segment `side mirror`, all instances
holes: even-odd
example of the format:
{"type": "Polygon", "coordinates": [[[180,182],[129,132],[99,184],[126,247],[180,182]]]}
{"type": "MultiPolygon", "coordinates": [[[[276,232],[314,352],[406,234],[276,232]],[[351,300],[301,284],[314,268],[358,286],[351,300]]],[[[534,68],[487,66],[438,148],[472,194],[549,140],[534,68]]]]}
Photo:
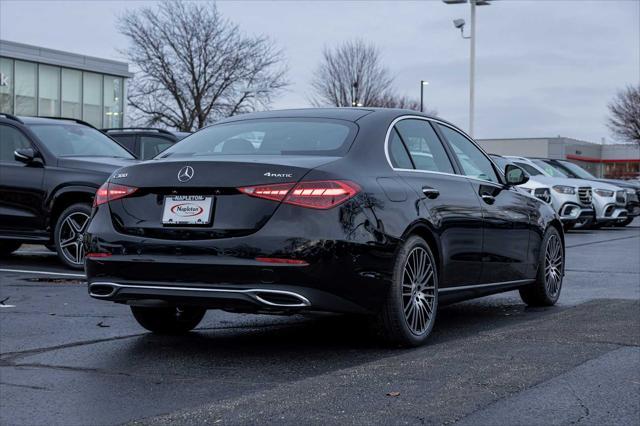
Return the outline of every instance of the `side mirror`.
{"type": "Polygon", "coordinates": [[[515,186],[520,185],[526,183],[529,179],[524,170],[517,166],[512,164],[508,164],[505,168],[505,173],[506,181],[508,185],[515,186]]]}
{"type": "Polygon", "coordinates": [[[34,161],[36,157],[36,151],[32,148],[20,148],[14,151],[14,158],[15,160],[26,164],[30,164],[34,161]]]}

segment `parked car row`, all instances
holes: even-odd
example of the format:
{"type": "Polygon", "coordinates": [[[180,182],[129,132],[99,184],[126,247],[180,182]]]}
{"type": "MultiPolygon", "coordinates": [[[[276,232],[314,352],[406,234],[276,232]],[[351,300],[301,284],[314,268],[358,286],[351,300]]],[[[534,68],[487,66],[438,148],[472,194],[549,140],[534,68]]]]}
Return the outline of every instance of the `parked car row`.
{"type": "Polygon", "coordinates": [[[634,218],[640,214],[640,184],[630,181],[607,179],[599,179],[577,165],[565,160],[492,155],[493,160],[502,166],[513,164],[523,169],[529,177],[529,181],[520,187],[551,204],[563,223],[565,230],[571,229],[575,226],[597,228],[604,226],[625,226],[632,222],[634,218]]]}

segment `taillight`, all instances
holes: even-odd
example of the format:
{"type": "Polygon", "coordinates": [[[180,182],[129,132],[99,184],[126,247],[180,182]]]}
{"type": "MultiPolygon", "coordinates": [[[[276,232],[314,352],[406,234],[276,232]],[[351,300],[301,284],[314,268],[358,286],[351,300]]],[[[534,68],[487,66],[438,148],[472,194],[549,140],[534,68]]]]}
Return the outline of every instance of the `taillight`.
{"type": "Polygon", "coordinates": [[[94,200],[93,206],[95,207],[105,203],[125,197],[130,195],[135,192],[138,188],[105,182],[97,191],[95,195],[94,200]]]}
{"type": "Polygon", "coordinates": [[[238,190],[250,196],[277,201],[289,204],[316,209],[328,209],[336,206],[355,196],[360,190],[359,186],[353,182],[345,181],[330,180],[326,181],[304,181],[297,184],[291,183],[251,186],[238,188],[238,190]]]}

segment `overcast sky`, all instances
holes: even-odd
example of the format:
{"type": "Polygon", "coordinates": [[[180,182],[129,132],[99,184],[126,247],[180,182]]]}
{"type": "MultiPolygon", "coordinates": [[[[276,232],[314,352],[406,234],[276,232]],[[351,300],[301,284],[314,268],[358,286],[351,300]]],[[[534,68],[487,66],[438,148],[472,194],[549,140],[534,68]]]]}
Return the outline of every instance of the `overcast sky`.
{"type": "MultiPolygon", "coordinates": [[[[477,138],[564,136],[595,141],[611,137],[605,125],[608,103],[617,90],[628,84],[640,84],[640,0],[497,0],[490,6],[478,7],[476,101],[476,134],[477,138]]],[[[419,97],[419,80],[430,81],[425,93],[426,103],[440,115],[466,129],[468,125],[468,72],[469,44],[452,25],[452,19],[461,17],[469,21],[469,5],[446,5],[439,0],[418,1],[218,1],[220,11],[247,32],[269,35],[285,52],[290,69],[291,87],[274,103],[273,108],[307,107],[310,77],[319,60],[323,48],[357,37],[375,43],[381,50],[387,65],[396,77],[396,88],[402,94],[419,97]]],[[[116,17],[132,9],[155,4],[148,1],[62,1],[0,0],[0,38],[8,40],[112,59],[123,59],[117,50],[125,47],[127,42],[115,29],[116,17]]]]}

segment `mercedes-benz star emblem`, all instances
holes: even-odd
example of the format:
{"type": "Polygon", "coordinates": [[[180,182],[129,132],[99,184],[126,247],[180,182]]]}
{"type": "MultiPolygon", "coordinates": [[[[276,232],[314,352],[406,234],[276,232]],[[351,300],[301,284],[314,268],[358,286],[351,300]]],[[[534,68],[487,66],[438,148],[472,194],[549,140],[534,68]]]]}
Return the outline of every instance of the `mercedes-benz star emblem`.
{"type": "Polygon", "coordinates": [[[194,169],[190,166],[185,166],[179,170],[177,177],[180,182],[184,182],[188,181],[192,179],[194,175],[194,169]]]}

